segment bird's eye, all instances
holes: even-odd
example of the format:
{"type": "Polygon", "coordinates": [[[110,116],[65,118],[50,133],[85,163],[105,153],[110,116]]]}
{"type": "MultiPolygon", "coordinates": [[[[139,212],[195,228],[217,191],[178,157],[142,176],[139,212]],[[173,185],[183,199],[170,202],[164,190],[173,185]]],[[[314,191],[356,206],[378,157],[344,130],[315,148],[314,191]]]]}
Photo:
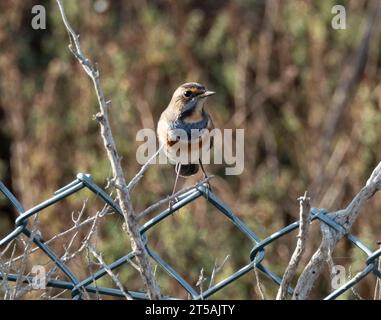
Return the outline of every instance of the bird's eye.
{"type": "Polygon", "coordinates": [[[188,98],[192,95],[192,91],[190,90],[188,90],[183,93],[184,97],[188,98]]]}

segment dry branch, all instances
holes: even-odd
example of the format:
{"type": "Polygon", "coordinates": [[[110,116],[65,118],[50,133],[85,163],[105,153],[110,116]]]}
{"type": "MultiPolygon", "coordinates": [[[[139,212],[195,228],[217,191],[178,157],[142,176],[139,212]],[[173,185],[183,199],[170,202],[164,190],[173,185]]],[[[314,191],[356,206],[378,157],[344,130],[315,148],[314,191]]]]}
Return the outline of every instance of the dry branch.
{"type": "Polygon", "coordinates": [[[83,68],[93,82],[99,105],[100,111],[96,114],[96,118],[100,125],[102,139],[110,162],[113,174],[113,179],[117,192],[117,197],[124,216],[128,234],[130,238],[132,248],[136,254],[137,262],[139,266],[139,271],[142,278],[147,289],[147,294],[150,299],[160,299],[160,290],[154,275],[143,240],[139,232],[139,225],[132,204],[130,193],[121,165],[121,159],[118,153],[109,121],[108,110],[108,102],[105,98],[102,86],[100,80],[100,74],[98,68],[86,57],[82,51],[79,40],[79,36],[70,25],[68,21],[61,1],[57,0],[63,22],[69,34],[71,43],[68,47],[81,64],[83,68]]]}
{"type": "Polygon", "coordinates": [[[315,282],[321,273],[325,264],[331,257],[333,251],[337,243],[345,234],[349,232],[352,226],[359,214],[366,201],[372,197],[375,193],[381,189],[381,161],[374,170],[368,180],[366,184],[354,198],[348,206],[344,209],[329,213],[326,215],[344,228],[345,233],[336,231],[323,223],[321,224],[322,240],[318,249],[312,257],[299,278],[292,298],[298,300],[308,299],[315,282]]]}
{"type": "Polygon", "coordinates": [[[93,247],[89,245],[88,248],[92,255],[97,259],[99,263],[104,269],[107,273],[112,279],[121,291],[127,300],[132,300],[132,299],[131,295],[126,292],[123,287],[123,286],[118,278],[112,271],[104,261],[102,257],[97,253],[93,247]]]}
{"type": "Polygon", "coordinates": [[[296,247],[288,265],[285,272],[279,289],[277,295],[276,300],[282,300],[286,299],[288,290],[292,280],[295,275],[296,271],[306,247],[308,239],[308,235],[310,220],[310,199],[307,195],[307,192],[305,192],[304,196],[298,199],[300,204],[299,217],[300,222],[298,238],[296,247]]]}

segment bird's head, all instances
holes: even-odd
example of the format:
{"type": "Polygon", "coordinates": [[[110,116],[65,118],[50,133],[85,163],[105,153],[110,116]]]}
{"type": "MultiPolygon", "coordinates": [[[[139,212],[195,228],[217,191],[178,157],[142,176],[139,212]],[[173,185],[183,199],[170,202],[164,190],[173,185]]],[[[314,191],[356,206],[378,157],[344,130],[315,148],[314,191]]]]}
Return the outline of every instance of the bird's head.
{"type": "Polygon", "coordinates": [[[212,91],[208,91],[203,85],[193,82],[183,84],[175,90],[170,103],[170,106],[175,113],[178,114],[179,118],[183,118],[196,112],[202,112],[204,103],[207,97],[208,97],[216,93],[212,91]]]}

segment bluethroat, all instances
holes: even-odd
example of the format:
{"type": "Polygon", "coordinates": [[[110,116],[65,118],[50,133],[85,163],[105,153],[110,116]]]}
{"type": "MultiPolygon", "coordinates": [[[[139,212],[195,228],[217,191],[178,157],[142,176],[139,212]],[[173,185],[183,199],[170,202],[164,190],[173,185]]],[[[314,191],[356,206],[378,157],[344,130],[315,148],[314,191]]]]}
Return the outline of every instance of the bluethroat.
{"type": "Polygon", "coordinates": [[[178,176],[186,177],[196,174],[201,166],[205,178],[207,176],[202,161],[202,155],[207,153],[212,147],[213,141],[210,132],[214,127],[211,117],[204,107],[206,98],[216,93],[206,89],[203,85],[193,82],[183,84],[176,89],[168,106],[162,113],[158,123],[157,130],[158,138],[160,143],[163,147],[164,152],[170,163],[175,165],[176,174],[175,191],[178,176]],[[181,157],[178,154],[179,150],[184,152],[181,157]]]}

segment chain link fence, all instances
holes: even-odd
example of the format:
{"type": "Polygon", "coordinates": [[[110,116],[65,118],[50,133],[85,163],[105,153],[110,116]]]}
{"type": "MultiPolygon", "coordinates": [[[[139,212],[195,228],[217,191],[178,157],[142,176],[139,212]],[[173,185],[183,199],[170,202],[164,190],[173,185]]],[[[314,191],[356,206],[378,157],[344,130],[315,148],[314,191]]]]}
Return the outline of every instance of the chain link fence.
{"type": "MultiPolygon", "coordinates": [[[[299,227],[299,222],[295,222],[277,231],[262,240],[218,197],[204,184],[194,187],[179,196],[173,205],[155,216],[142,225],[140,229],[148,253],[155,263],[180,285],[185,289],[191,299],[200,300],[209,298],[249,272],[256,269],[273,282],[279,286],[282,278],[263,264],[266,258],[266,248],[273,243],[299,227]],[[200,293],[189,283],[169,264],[158,254],[150,248],[147,232],[158,225],[164,220],[177,212],[181,208],[194,201],[200,198],[209,202],[217,209],[217,213],[222,215],[236,227],[246,237],[253,243],[252,251],[248,253],[248,262],[234,273],[200,293]]],[[[28,223],[31,218],[45,209],[86,188],[93,193],[104,202],[107,208],[111,208],[115,213],[123,217],[123,213],[117,203],[101,188],[93,181],[90,175],[80,173],[75,180],[55,192],[52,197],[26,211],[17,199],[4,184],[0,182],[0,191],[19,214],[15,222],[15,229],[0,241],[0,248],[7,245],[22,234],[29,238],[54,264],[60,270],[66,275],[68,281],[50,279],[46,279],[46,286],[58,289],[69,290],[73,299],[77,300],[83,298],[84,293],[91,293],[122,298],[127,297],[131,299],[147,299],[146,293],[141,291],[129,291],[121,287],[117,288],[105,287],[95,285],[95,281],[107,275],[111,275],[113,270],[125,264],[133,265],[133,260],[135,255],[133,251],[109,264],[104,263],[101,268],[84,279],[80,279],[66,263],[64,259],[59,257],[41,236],[28,227],[28,223]]],[[[325,297],[325,300],[335,299],[350,289],[363,279],[373,273],[380,280],[381,273],[378,267],[378,259],[381,254],[381,249],[373,250],[367,246],[362,241],[352,234],[346,234],[347,240],[365,255],[363,269],[348,281],[325,297]]],[[[338,232],[345,232],[344,228],[327,216],[324,209],[312,208],[310,213],[312,222],[316,220],[326,224],[338,232]]],[[[0,281],[19,282],[30,285],[33,281],[33,276],[8,273],[1,269],[0,274],[0,281]]],[[[167,299],[177,299],[177,297],[163,297],[167,299]]],[[[289,288],[289,294],[293,294],[293,289],[289,288]]]]}

